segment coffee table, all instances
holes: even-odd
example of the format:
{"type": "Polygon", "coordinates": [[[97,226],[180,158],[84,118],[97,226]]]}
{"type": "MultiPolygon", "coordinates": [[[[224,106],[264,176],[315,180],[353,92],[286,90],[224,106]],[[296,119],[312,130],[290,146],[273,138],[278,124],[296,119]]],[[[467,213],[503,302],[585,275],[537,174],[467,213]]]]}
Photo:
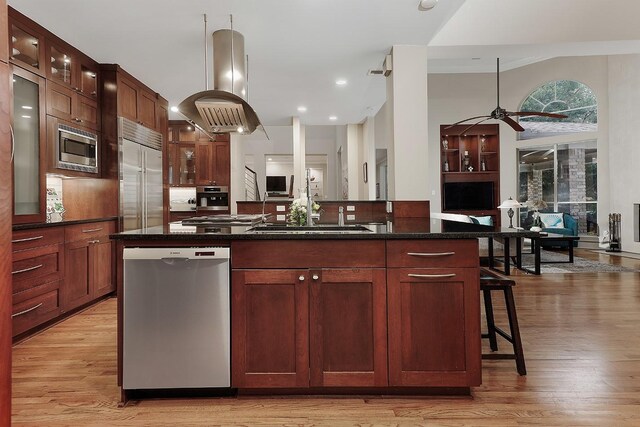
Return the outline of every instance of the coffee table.
{"type": "MultiPolygon", "coordinates": [[[[532,243],[532,247],[531,249],[535,259],[534,266],[534,274],[540,274],[540,263],[574,263],[574,246],[573,242],[579,240],[578,236],[549,233],[540,233],[537,237],[531,238],[532,243]],[[568,260],[564,261],[542,261],[540,255],[540,251],[542,242],[567,242],[568,246],[568,260]]],[[[527,269],[521,268],[526,271],[531,271],[527,269]]]]}

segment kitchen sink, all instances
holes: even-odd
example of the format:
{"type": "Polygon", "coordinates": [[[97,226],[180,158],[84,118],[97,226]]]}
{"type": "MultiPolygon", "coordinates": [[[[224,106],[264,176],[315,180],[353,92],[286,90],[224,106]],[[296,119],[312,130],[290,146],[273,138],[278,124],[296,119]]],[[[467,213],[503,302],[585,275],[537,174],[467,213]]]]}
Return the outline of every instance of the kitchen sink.
{"type": "Polygon", "coordinates": [[[341,233],[365,233],[372,232],[372,230],[366,226],[357,224],[341,225],[315,225],[310,227],[306,226],[293,226],[277,224],[261,224],[248,229],[249,232],[262,233],[341,233]]]}

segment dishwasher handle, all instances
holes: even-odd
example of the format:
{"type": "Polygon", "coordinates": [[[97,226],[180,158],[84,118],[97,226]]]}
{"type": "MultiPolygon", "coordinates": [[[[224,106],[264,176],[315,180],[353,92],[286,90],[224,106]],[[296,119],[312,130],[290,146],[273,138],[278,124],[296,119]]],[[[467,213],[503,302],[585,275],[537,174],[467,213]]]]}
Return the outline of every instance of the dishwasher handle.
{"type": "Polygon", "coordinates": [[[230,259],[230,248],[226,247],[202,247],[188,248],[183,247],[179,248],[125,248],[123,252],[123,260],[153,260],[180,259],[205,260],[204,259],[225,261],[230,259]]]}

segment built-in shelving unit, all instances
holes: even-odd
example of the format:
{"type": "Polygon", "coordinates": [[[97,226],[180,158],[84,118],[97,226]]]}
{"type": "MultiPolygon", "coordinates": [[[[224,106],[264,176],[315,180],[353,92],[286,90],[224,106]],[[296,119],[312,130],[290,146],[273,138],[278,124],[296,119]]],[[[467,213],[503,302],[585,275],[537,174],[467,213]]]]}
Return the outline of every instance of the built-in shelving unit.
{"type": "MultiPolygon", "coordinates": [[[[442,212],[467,214],[480,216],[489,215],[494,216],[494,223],[499,224],[500,216],[497,206],[500,202],[500,186],[499,125],[495,124],[481,125],[468,129],[469,125],[459,125],[450,127],[446,124],[440,126],[440,152],[442,208],[442,212]],[[486,194],[491,193],[491,204],[487,201],[474,207],[471,197],[466,200],[469,204],[463,208],[453,209],[451,201],[453,197],[463,198],[461,194],[450,194],[465,188],[464,183],[486,183],[488,184],[471,184],[467,186],[469,191],[481,185],[487,187],[486,194]],[[462,185],[445,185],[449,183],[457,183],[462,185]]],[[[464,205],[465,200],[458,200],[464,205]]]]}

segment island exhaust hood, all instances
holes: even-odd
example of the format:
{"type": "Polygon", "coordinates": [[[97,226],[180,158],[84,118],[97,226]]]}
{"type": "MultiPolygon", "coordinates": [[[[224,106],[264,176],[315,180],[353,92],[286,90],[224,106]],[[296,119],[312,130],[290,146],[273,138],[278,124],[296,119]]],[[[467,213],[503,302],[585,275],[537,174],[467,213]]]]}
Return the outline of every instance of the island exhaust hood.
{"type": "MultiPolygon", "coordinates": [[[[243,35],[232,29],[222,29],[214,32],[212,36],[213,42],[213,90],[208,90],[208,78],[205,66],[205,78],[207,90],[191,95],[179,104],[178,111],[192,124],[209,134],[236,132],[247,134],[253,133],[258,126],[265,131],[256,113],[246,100],[247,92],[247,77],[243,35]]],[[[205,65],[207,61],[207,48],[205,39],[205,65]]],[[[206,14],[205,16],[205,36],[206,38],[206,14]]]]}

